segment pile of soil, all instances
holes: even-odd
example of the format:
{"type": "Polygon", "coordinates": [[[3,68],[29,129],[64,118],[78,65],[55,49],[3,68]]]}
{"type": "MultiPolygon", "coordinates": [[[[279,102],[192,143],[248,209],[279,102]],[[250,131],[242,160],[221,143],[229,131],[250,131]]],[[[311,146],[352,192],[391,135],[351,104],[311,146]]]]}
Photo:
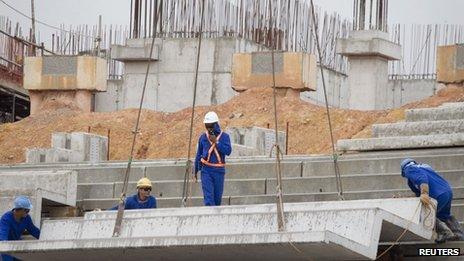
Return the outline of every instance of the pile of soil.
{"type": "MultiPolygon", "coordinates": [[[[37,147],[46,148],[50,147],[52,132],[87,132],[90,126],[90,132],[106,136],[110,129],[110,159],[115,160],[127,160],[130,152],[130,147],[137,114],[136,108],[107,113],[82,113],[71,103],[57,99],[44,102],[41,112],[18,122],[0,125],[0,163],[13,163],[24,162],[26,149],[37,147]]],[[[331,143],[325,107],[314,105],[303,101],[298,98],[278,96],[278,128],[285,132],[286,122],[289,122],[289,154],[322,154],[331,152],[331,143]]],[[[167,113],[142,110],[140,133],[136,142],[135,159],[176,158],[187,158],[191,107],[174,113],[167,113]]],[[[222,105],[195,108],[192,154],[194,154],[198,136],[204,130],[202,119],[207,111],[213,110],[219,113],[221,128],[234,127],[269,126],[274,127],[274,113],[272,104],[272,89],[257,89],[247,90],[222,105]]],[[[398,109],[381,111],[365,111],[330,109],[335,140],[370,136],[370,128],[372,124],[394,122],[404,119],[404,110],[411,108],[434,107],[446,102],[464,101],[464,88],[449,87],[439,91],[436,95],[419,102],[408,104],[398,109]]]]}

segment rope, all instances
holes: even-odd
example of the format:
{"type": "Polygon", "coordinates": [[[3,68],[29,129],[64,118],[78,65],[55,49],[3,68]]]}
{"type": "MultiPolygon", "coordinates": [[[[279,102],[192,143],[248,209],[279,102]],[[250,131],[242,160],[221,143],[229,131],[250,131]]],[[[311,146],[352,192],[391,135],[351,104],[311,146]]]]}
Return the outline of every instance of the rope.
{"type": "Polygon", "coordinates": [[[340,200],[344,200],[343,193],[342,182],[339,169],[338,162],[338,157],[336,153],[334,137],[329,108],[325,80],[324,72],[322,66],[322,53],[320,47],[317,24],[315,16],[314,5],[313,0],[310,1],[311,6],[312,18],[314,27],[314,31],[317,49],[319,58],[322,81],[324,94],[326,111],[330,133],[332,150],[332,154],[334,165],[334,169],[335,173],[338,196],[340,200]]]}
{"type": "Polygon", "coordinates": [[[195,111],[197,87],[199,66],[200,56],[201,50],[202,32],[203,28],[204,12],[205,3],[204,0],[202,1],[201,18],[199,32],[198,47],[197,58],[196,63],[194,85],[193,96],[192,111],[190,120],[189,141],[185,175],[184,174],[183,190],[182,201],[181,206],[185,207],[189,204],[192,185],[191,184],[190,179],[192,176],[191,174],[197,175],[193,172],[192,167],[191,152],[193,132],[193,124],[195,111]]]}
{"type": "MultiPolygon", "coordinates": [[[[272,70],[273,94],[273,100],[274,120],[275,138],[276,144],[274,145],[276,148],[276,177],[277,181],[276,192],[277,190],[276,199],[277,210],[278,228],[279,231],[284,231],[285,229],[284,211],[283,206],[283,197],[282,182],[281,167],[280,156],[281,150],[278,144],[278,132],[277,105],[276,92],[277,94],[275,79],[275,63],[274,58],[275,42],[274,40],[271,46],[272,70]]],[[[272,0],[269,0],[269,17],[270,15],[269,23],[269,27],[271,31],[272,25],[272,0]]]]}
{"type": "MultiPolygon", "coordinates": [[[[404,230],[394,242],[384,251],[379,255],[377,256],[375,260],[378,260],[387,253],[396,245],[399,243],[399,242],[409,229],[411,224],[412,224],[412,219],[408,221],[408,222],[405,229],[404,230]]],[[[433,212],[431,208],[432,207],[427,207],[427,208],[429,211],[427,215],[425,216],[424,221],[424,226],[425,226],[430,229],[433,229],[433,220],[430,226],[427,226],[426,223],[427,220],[433,212]]],[[[421,206],[422,205],[420,201],[419,201],[418,205],[415,210],[412,218],[414,218],[416,215],[421,206]]]]}
{"type": "MultiPolygon", "coordinates": [[[[144,82],[138,111],[137,120],[135,125],[135,129],[133,131],[133,137],[130,154],[125,174],[123,186],[121,194],[119,201],[117,214],[116,221],[113,232],[113,237],[117,237],[120,235],[120,231],[122,222],[125,205],[124,203],[126,196],[131,167],[135,146],[137,135],[139,132],[139,127],[142,109],[144,97],[146,89],[148,78],[149,73],[151,65],[150,59],[151,59],[154,49],[155,37],[153,37],[151,43],[150,54],[147,60],[147,70],[146,70],[144,82]]],[[[155,24],[154,28],[156,28],[158,17],[156,13],[155,18],[155,24]]]]}

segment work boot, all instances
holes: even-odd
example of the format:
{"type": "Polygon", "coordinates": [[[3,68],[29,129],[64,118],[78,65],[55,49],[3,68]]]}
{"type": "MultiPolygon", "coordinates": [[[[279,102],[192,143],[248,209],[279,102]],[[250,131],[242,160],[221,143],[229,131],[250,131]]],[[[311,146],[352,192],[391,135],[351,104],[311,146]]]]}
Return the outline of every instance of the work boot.
{"type": "Polygon", "coordinates": [[[450,218],[444,222],[446,223],[446,224],[455,235],[455,237],[453,240],[463,241],[464,239],[464,233],[461,226],[454,216],[450,216],[450,218]]]}
{"type": "Polygon", "coordinates": [[[457,237],[454,234],[446,224],[446,223],[438,219],[436,219],[436,227],[437,237],[435,241],[438,244],[446,242],[448,240],[452,240],[457,237]]]}

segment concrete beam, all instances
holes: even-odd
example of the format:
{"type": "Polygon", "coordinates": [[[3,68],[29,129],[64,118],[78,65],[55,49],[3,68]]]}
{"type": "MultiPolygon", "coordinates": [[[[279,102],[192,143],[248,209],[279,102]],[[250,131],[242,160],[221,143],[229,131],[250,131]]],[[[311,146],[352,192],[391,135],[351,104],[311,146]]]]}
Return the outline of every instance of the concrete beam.
{"type": "Polygon", "coordinates": [[[153,47],[153,52],[150,58],[151,44],[138,47],[140,46],[133,46],[111,45],[111,58],[115,60],[123,62],[138,61],[155,61],[159,60],[159,56],[160,48],[158,44],[153,47]]]}
{"type": "MultiPolygon", "coordinates": [[[[342,155],[338,161],[339,170],[341,175],[368,174],[391,173],[400,173],[400,162],[406,157],[413,158],[419,162],[426,163],[434,167],[437,171],[455,170],[464,169],[463,154],[447,155],[438,155],[438,154],[431,156],[427,155],[416,155],[412,153],[406,153],[398,152],[397,155],[391,155],[380,152],[379,157],[355,158],[349,157],[349,154],[342,155]]],[[[322,176],[335,176],[334,172],[333,161],[329,160],[317,160],[313,161],[303,161],[303,177],[322,176]]]]}
{"type": "MultiPolygon", "coordinates": [[[[99,250],[106,254],[120,248],[157,249],[146,253],[144,257],[152,259],[169,258],[183,259],[201,256],[207,260],[235,260],[239,257],[247,259],[250,252],[266,249],[271,249],[278,243],[286,243],[290,241],[303,247],[310,245],[318,245],[322,247],[333,246],[331,252],[321,251],[298,253],[290,249],[290,253],[281,251],[279,256],[269,256],[270,260],[295,258],[299,255],[318,259],[325,258],[336,260],[350,258],[376,258],[378,241],[391,241],[407,227],[409,231],[404,235],[403,240],[430,240],[432,236],[432,228],[424,227],[426,212],[421,206],[417,198],[405,199],[375,200],[333,202],[303,203],[289,203],[284,206],[286,213],[286,231],[276,234],[277,229],[275,220],[276,210],[275,204],[208,208],[185,208],[126,211],[120,238],[112,238],[112,234],[116,212],[110,211],[88,213],[83,219],[51,220],[44,222],[40,241],[0,242],[0,251],[12,254],[27,260],[32,256],[37,260],[39,251],[49,253],[48,257],[56,255],[59,250],[62,257],[71,260],[83,257],[77,255],[77,251],[99,250]],[[194,246],[203,251],[197,252],[189,251],[194,246]],[[419,211],[412,212],[411,208],[419,211]],[[224,251],[230,249],[234,251],[224,251]]],[[[116,256],[116,260],[134,258],[128,251],[116,256]]]]}
{"type": "Polygon", "coordinates": [[[440,121],[431,121],[409,122],[404,122],[385,124],[374,124],[372,127],[372,136],[378,138],[382,137],[403,136],[430,135],[443,134],[464,133],[464,120],[442,120],[440,121]]]}
{"type": "Polygon", "coordinates": [[[25,195],[30,197],[34,207],[31,212],[33,219],[36,224],[40,224],[41,214],[42,200],[45,199],[53,201],[57,203],[72,206],[76,206],[76,197],[77,173],[71,170],[65,171],[22,171],[2,172],[0,182],[0,196],[2,204],[0,204],[0,214],[12,209],[14,199],[20,195],[25,195]]]}
{"type": "Polygon", "coordinates": [[[351,38],[341,38],[337,39],[336,48],[336,52],[339,54],[350,57],[355,56],[376,56],[381,57],[388,60],[401,60],[401,46],[388,40],[378,36],[378,32],[373,30],[371,31],[363,31],[363,33],[367,33],[370,35],[363,35],[361,36],[356,34],[351,34],[351,38]]]}
{"type": "Polygon", "coordinates": [[[398,137],[390,137],[376,138],[360,139],[338,140],[337,143],[337,149],[340,151],[361,151],[384,150],[406,149],[421,148],[464,146],[464,133],[456,133],[454,134],[424,135],[420,136],[398,137]]]}
{"type": "Polygon", "coordinates": [[[425,121],[434,121],[455,120],[464,120],[464,107],[459,107],[455,108],[451,107],[439,107],[437,108],[430,108],[416,109],[406,110],[406,121],[410,122],[425,121]]]}

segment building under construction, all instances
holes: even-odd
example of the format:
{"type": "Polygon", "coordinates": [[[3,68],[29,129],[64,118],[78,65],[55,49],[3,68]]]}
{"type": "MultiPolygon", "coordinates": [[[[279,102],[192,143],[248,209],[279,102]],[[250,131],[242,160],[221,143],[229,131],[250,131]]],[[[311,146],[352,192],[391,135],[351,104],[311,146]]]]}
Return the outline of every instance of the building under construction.
{"type": "Polygon", "coordinates": [[[132,0],[128,28],[99,24],[94,26],[60,27],[44,45],[32,30],[27,38],[10,20],[0,20],[0,126],[0,207],[3,214],[16,207],[18,195],[28,196],[33,206],[29,214],[40,231],[38,241],[25,234],[22,240],[0,242],[0,253],[24,260],[133,260],[184,260],[195,258],[210,260],[433,260],[460,260],[464,254],[458,221],[464,221],[464,60],[464,25],[393,25],[388,22],[389,13],[388,0],[353,0],[353,21],[325,13],[311,1],[244,0],[132,0]],[[405,172],[414,166],[432,171],[449,184],[451,197],[449,206],[454,223],[441,222],[441,198],[434,198],[435,188],[431,180],[414,187],[405,172]],[[216,206],[209,206],[206,170],[196,177],[198,165],[225,169],[223,186],[216,206]],[[133,191],[137,192],[135,204],[145,204],[139,193],[149,193],[157,199],[148,209],[126,209],[133,191]],[[195,157],[196,150],[201,148],[203,136],[209,157],[195,157]],[[443,240],[443,223],[454,236],[443,240]],[[223,145],[230,136],[230,151],[226,154],[223,145]]]}

